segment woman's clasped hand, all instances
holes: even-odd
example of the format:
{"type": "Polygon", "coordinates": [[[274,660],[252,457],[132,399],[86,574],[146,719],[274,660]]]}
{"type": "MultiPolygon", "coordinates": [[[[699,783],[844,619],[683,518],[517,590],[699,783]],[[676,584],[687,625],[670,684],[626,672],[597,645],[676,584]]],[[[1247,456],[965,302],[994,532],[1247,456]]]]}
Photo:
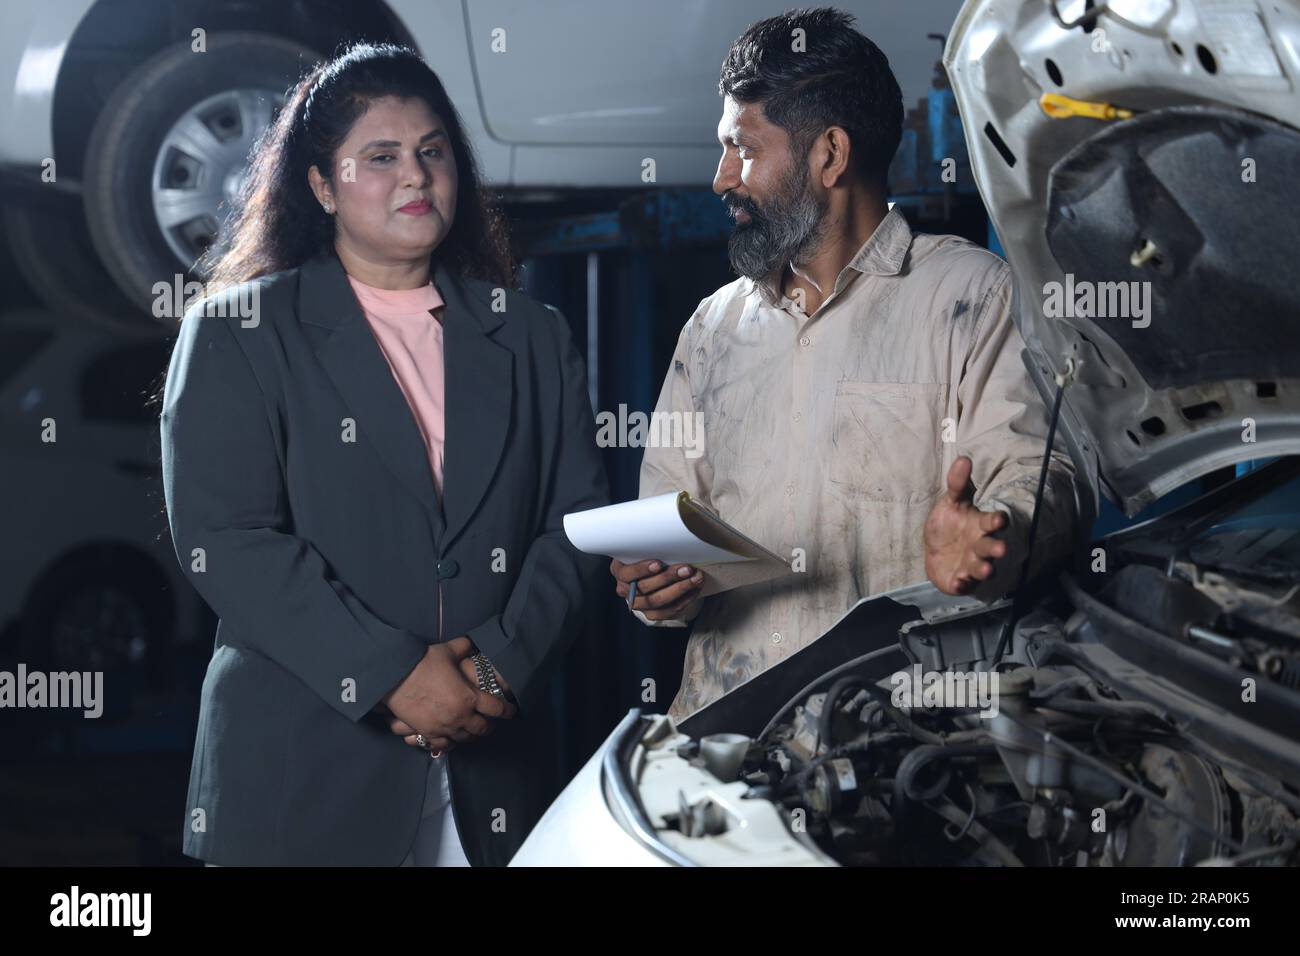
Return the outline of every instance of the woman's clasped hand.
{"type": "MultiPolygon", "coordinates": [[[[430,645],[421,661],[394,690],[384,697],[377,709],[388,717],[390,730],[412,746],[422,746],[416,735],[423,735],[425,748],[433,752],[445,752],[457,745],[490,734],[496,721],[511,719],[518,713],[516,706],[479,688],[472,658],[477,651],[468,637],[460,636],[444,643],[430,645]]],[[[498,674],[498,681],[507,693],[509,688],[498,674]]]]}

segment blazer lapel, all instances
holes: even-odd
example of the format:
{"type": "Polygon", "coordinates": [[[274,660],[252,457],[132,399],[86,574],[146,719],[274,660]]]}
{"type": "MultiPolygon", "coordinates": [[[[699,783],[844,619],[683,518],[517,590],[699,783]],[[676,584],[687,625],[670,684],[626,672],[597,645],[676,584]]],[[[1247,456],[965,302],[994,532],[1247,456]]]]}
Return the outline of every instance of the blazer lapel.
{"type": "Polygon", "coordinates": [[[446,405],[446,444],[444,462],[444,509],[447,545],[462,532],[482,500],[498,466],[510,427],[513,398],[513,354],[488,336],[503,323],[498,312],[440,264],[435,269],[434,282],[444,300],[444,342],[446,405]]]}
{"type": "Polygon", "coordinates": [[[330,251],[303,264],[299,272],[298,313],[301,323],[326,331],[312,334],[318,359],[338,389],[356,422],[356,435],[374,449],[380,461],[428,511],[436,540],[443,538],[444,522],[425,444],[415,418],[364,315],[336,255],[330,251]]]}
{"type": "Polygon", "coordinates": [[[488,336],[503,323],[498,313],[443,266],[437,265],[432,279],[444,301],[443,320],[445,403],[445,438],[443,500],[439,503],[423,439],[414,416],[355,297],[343,267],[332,251],[305,262],[299,272],[298,311],[301,323],[324,331],[312,333],[318,358],[356,418],[358,435],[374,447],[380,460],[428,510],[440,548],[445,548],[464,530],[484,496],[499,464],[509,429],[513,395],[513,354],[488,336]]]}

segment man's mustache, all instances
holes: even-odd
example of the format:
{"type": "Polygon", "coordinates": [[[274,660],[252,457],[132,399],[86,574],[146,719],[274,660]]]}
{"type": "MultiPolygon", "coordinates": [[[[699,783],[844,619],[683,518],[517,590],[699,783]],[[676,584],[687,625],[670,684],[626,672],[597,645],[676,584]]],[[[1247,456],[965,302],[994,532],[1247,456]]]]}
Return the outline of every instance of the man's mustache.
{"type": "Polygon", "coordinates": [[[756,222],[765,219],[760,208],[752,199],[732,194],[725,194],[722,200],[733,220],[736,218],[737,211],[743,211],[749,214],[752,220],[756,222]]]}

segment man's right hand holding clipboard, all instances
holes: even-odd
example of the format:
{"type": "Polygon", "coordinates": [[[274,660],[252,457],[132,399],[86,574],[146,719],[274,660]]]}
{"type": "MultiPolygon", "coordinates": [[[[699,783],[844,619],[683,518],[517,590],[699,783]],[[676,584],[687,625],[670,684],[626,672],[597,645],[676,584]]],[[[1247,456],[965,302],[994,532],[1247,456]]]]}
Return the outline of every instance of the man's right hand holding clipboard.
{"type": "Polygon", "coordinates": [[[697,598],[704,581],[704,573],[688,564],[672,564],[665,568],[662,562],[653,559],[632,563],[625,563],[613,558],[609,569],[617,582],[616,591],[625,601],[631,597],[628,609],[642,612],[646,618],[656,621],[678,619],[697,598]]]}

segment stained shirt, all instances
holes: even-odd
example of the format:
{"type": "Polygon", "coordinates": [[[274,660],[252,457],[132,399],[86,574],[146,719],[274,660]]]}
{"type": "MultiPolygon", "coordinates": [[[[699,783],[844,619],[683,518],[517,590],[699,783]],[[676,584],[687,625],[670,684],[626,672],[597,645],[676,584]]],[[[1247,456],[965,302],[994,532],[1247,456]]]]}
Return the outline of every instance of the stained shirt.
{"type": "MultiPolygon", "coordinates": [[[[681,687],[668,711],[675,717],[688,715],[794,653],[821,635],[861,598],[926,580],[922,536],[925,519],[945,488],[948,467],[962,453],[972,458],[976,506],[1008,513],[1008,553],[976,596],[985,597],[1013,587],[1023,552],[1048,430],[1048,414],[1021,361],[1022,340],[1011,319],[1013,282],[1009,266],[995,254],[959,237],[914,234],[899,210],[892,210],[837,277],[831,295],[810,315],[770,284],[740,278],[705,298],[682,329],[656,405],[655,413],[699,414],[704,447],[646,447],[640,475],[641,498],[684,489],[741,531],[792,562],[794,575],[696,600],[677,621],[644,623],[681,627],[693,620],[681,687]]],[[[1073,466],[1059,441],[1053,452],[1033,560],[1035,569],[1070,549],[1078,515],[1073,466]]]]}

